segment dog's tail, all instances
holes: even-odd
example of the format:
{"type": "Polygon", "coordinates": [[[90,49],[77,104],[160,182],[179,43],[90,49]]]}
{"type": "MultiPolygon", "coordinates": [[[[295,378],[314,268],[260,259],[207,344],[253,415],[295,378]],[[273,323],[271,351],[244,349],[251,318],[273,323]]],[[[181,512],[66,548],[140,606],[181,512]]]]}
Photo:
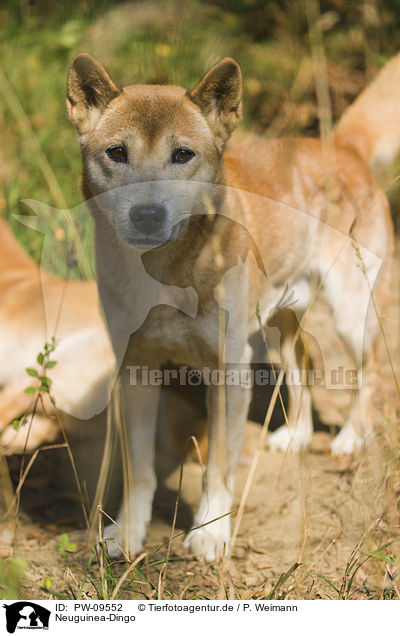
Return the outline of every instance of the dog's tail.
{"type": "Polygon", "coordinates": [[[393,161],[400,149],[400,54],[396,54],[383,68],[372,82],[346,111],[337,125],[335,133],[337,146],[353,148],[362,158],[372,171],[376,173],[384,166],[393,161]]]}

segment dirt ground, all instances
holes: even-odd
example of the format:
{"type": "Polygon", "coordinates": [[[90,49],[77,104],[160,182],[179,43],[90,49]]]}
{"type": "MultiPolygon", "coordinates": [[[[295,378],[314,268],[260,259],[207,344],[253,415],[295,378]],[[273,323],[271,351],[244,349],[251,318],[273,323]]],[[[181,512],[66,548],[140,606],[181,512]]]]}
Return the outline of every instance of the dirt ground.
{"type": "MultiPolygon", "coordinates": [[[[314,389],[318,413],[316,430],[310,449],[299,454],[270,452],[263,447],[248,498],[232,558],[218,565],[199,562],[186,553],[182,545],[182,534],[173,541],[165,581],[164,598],[265,598],[277,586],[272,595],[276,598],[338,598],[338,593],[329,582],[339,589],[350,563],[386,543],[398,535],[397,497],[400,490],[397,461],[396,395],[393,378],[382,344],[380,367],[374,401],[375,436],[358,457],[333,458],[328,451],[335,425],[343,422],[349,403],[349,395],[340,390],[314,389]],[[284,582],[280,577],[296,564],[300,564],[284,582]]],[[[64,597],[76,597],[87,568],[90,550],[87,543],[79,497],[66,451],[54,449],[40,452],[23,487],[17,527],[10,516],[0,527],[0,557],[22,556],[30,563],[23,582],[22,598],[50,598],[43,586],[44,577],[50,577],[53,591],[64,597]],[[64,560],[56,547],[63,532],[77,544],[77,549],[64,560]]],[[[156,597],[160,570],[165,560],[179,476],[177,468],[159,489],[146,545],[148,564],[142,570],[143,583],[137,576],[122,596],[126,598],[156,597]]],[[[387,589],[396,589],[396,566],[390,569],[382,559],[369,558],[359,570],[346,596],[350,598],[383,598],[387,589]]],[[[89,431],[71,444],[81,481],[90,496],[95,487],[104,440],[100,430],[89,431]]],[[[188,529],[196,503],[199,499],[202,474],[199,463],[189,460],[184,466],[182,494],[178,512],[175,534],[188,529]]],[[[322,334],[319,342],[324,350],[325,363],[336,367],[344,361],[343,346],[329,325],[329,312],[323,302],[318,302],[313,327],[322,334]]],[[[261,424],[249,421],[238,473],[235,504],[239,503],[261,430],[261,424]]],[[[392,357],[395,361],[399,350],[398,333],[398,278],[393,285],[393,305],[384,322],[392,357]]],[[[105,506],[108,512],[115,514],[121,489],[118,457],[105,506]]],[[[255,418],[267,410],[268,396],[262,392],[251,412],[255,418]]],[[[18,481],[21,457],[9,457],[9,466],[14,482],[18,481]]],[[[97,598],[97,592],[88,581],[84,586],[84,598],[97,598]]],[[[99,580],[99,566],[94,562],[88,572],[93,581],[99,580]]],[[[112,565],[114,576],[121,576],[127,567],[124,563],[112,565]]],[[[395,544],[388,549],[391,556],[396,556],[395,544]]]]}

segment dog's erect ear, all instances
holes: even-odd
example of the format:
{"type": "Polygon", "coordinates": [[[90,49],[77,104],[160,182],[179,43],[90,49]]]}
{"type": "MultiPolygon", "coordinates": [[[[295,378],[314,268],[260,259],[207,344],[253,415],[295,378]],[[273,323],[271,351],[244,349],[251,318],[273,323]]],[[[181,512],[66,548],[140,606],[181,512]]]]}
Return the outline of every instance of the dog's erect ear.
{"type": "Polygon", "coordinates": [[[241,120],[241,110],[242,80],[240,68],[236,61],[230,58],[224,58],[221,62],[214,66],[205,76],[190,94],[192,101],[198,105],[206,117],[213,130],[220,138],[224,143],[241,120]]]}
{"type": "Polygon", "coordinates": [[[68,116],[78,131],[80,135],[84,135],[94,128],[101,114],[111,100],[119,94],[119,91],[102,66],[92,57],[89,54],[81,53],[72,62],[69,70],[67,88],[67,96],[66,100],[68,116]]]}

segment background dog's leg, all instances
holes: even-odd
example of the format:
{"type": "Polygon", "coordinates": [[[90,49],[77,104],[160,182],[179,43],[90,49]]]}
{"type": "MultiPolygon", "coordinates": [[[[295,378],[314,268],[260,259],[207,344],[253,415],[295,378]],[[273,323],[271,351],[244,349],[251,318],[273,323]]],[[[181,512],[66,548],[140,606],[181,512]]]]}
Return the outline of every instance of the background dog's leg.
{"type": "Polygon", "coordinates": [[[371,352],[367,352],[364,356],[361,375],[361,365],[358,366],[357,371],[361,381],[360,389],[355,389],[351,411],[345,424],[332,442],[331,447],[332,454],[336,455],[347,454],[359,450],[371,432],[372,413],[371,412],[371,401],[376,377],[375,360],[375,355],[371,352]]]}
{"type": "Polygon", "coordinates": [[[305,447],[310,443],[313,431],[312,414],[312,404],[311,395],[308,384],[308,372],[311,366],[307,352],[304,347],[299,330],[299,325],[295,312],[290,309],[285,309],[280,312],[281,344],[280,351],[282,363],[287,372],[287,385],[289,397],[288,422],[269,435],[268,443],[271,449],[285,451],[289,449],[297,451],[305,447]]]}
{"type": "MultiPolygon", "coordinates": [[[[371,431],[372,427],[371,399],[374,391],[376,379],[377,363],[376,346],[374,346],[372,351],[365,351],[363,358],[363,363],[357,365],[357,360],[353,357],[354,363],[361,383],[358,389],[354,389],[353,403],[347,421],[333,441],[331,445],[331,450],[334,455],[348,454],[354,451],[358,451],[367,439],[371,431]]],[[[345,341],[349,348],[349,354],[352,350],[352,342],[350,338],[346,338],[345,341]]]]}
{"type": "MultiPolygon", "coordinates": [[[[342,338],[353,363],[353,369],[347,370],[352,373],[357,372],[361,382],[359,390],[354,378],[349,376],[353,383],[346,381],[346,388],[353,388],[354,399],[352,407],[346,423],[332,443],[331,448],[333,454],[337,455],[350,453],[360,448],[371,432],[372,415],[371,410],[371,399],[374,389],[376,374],[378,323],[374,308],[371,302],[370,293],[367,283],[353,263],[353,270],[349,264],[346,271],[342,273],[339,281],[335,271],[326,277],[325,290],[333,310],[333,316],[337,331],[342,338]],[[338,302],[338,289],[340,293],[340,302],[338,302]]],[[[379,297],[381,287],[387,285],[387,279],[385,274],[379,281],[374,291],[375,297],[379,297]]]]}
{"type": "Polygon", "coordinates": [[[123,395],[126,417],[126,426],[128,430],[132,471],[132,485],[128,493],[124,492],[123,502],[116,520],[122,530],[122,534],[117,526],[113,524],[105,528],[104,537],[107,541],[109,556],[114,557],[121,554],[121,545],[131,555],[136,554],[141,550],[145,539],[148,524],[151,518],[153,498],[156,486],[156,480],[154,468],[154,449],[160,386],[146,386],[141,384],[129,385],[129,375],[124,369],[121,373],[123,395]]]}

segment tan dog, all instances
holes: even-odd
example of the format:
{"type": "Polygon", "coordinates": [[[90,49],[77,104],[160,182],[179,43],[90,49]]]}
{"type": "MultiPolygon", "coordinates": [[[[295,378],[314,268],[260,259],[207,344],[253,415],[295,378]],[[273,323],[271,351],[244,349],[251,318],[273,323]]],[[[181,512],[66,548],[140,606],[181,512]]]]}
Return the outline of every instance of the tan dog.
{"type": "Polygon", "coordinates": [[[41,272],[37,264],[28,257],[15,239],[5,221],[0,218],[0,358],[2,362],[0,369],[0,439],[4,450],[11,452],[31,451],[42,443],[54,439],[59,431],[58,424],[51,416],[55,412],[52,403],[45,399],[45,411],[39,406],[27,440],[30,417],[16,432],[10,425],[12,420],[30,412],[32,405],[32,396],[23,392],[27,386],[35,383],[27,374],[26,367],[37,367],[36,360],[45,343],[55,336],[57,343],[53,358],[58,364],[47,373],[53,381],[52,393],[59,411],[74,418],[69,420],[70,426],[75,418],[90,418],[104,409],[114,372],[115,363],[113,354],[100,312],[96,284],[88,281],[66,281],[58,277],[41,272]]]}
{"type": "MultiPolygon", "coordinates": [[[[386,198],[373,179],[367,165],[392,158],[400,143],[400,125],[398,120],[400,57],[394,59],[339,123],[329,157],[317,139],[250,140],[224,148],[241,117],[241,72],[235,60],[225,59],[214,67],[191,92],[176,86],[132,85],[119,90],[99,63],[85,53],[74,59],[69,71],[67,101],[68,114],[79,133],[84,171],[83,187],[95,220],[99,289],[122,378],[133,460],[133,490],[126,498],[115,525],[105,529],[111,555],[118,555],[123,544],[133,554],[142,548],[150,518],[154,491],[154,438],[160,387],[157,377],[147,383],[146,368],[157,369],[169,362],[201,369],[233,371],[250,363],[249,336],[258,329],[257,308],[265,323],[288,285],[297,301],[296,309],[306,308],[310,300],[310,277],[317,277],[332,308],[334,321],[359,370],[364,362],[363,382],[346,424],[332,446],[334,453],[350,452],[366,438],[370,427],[369,401],[372,381],[370,377],[378,328],[375,312],[368,309],[372,285],[379,311],[383,309],[388,291],[388,264],[393,245],[392,226],[386,198]],[[184,302],[180,310],[174,301],[177,289],[197,293],[198,309],[196,316],[184,302]],[[158,283],[154,289],[143,276],[143,268],[158,283]],[[160,291],[160,284],[172,287],[169,300],[160,291]]],[[[229,512],[232,506],[235,475],[251,392],[239,384],[226,382],[225,390],[211,382],[208,391],[209,448],[204,489],[194,525],[208,524],[188,534],[187,543],[194,553],[211,560],[229,550],[230,534],[229,512]]],[[[291,386],[288,422],[271,440],[273,447],[298,449],[308,444],[312,435],[311,397],[307,386],[291,386]]],[[[298,368],[293,325],[288,322],[281,348],[287,367],[298,368]]]]}

